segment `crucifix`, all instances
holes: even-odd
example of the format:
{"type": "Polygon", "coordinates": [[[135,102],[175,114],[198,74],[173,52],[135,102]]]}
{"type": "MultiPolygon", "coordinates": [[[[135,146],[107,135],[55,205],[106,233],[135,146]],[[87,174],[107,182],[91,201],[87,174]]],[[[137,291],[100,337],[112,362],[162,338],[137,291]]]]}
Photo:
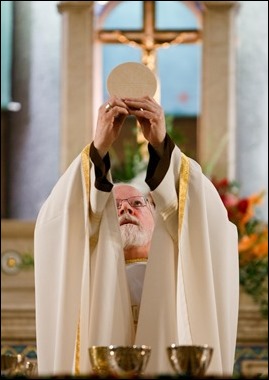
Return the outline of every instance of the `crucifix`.
{"type": "Polygon", "coordinates": [[[201,32],[195,29],[181,30],[183,29],[165,30],[157,30],[155,25],[156,1],[143,1],[143,26],[141,30],[98,30],[98,38],[101,42],[109,44],[109,43],[114,44],[118,43],[127,44],[133,47],[138,47],[142,49],[142,62],[152,70],[156,71],[156,63],[157,49],[160,48],[168,47],[173,44],[198,43],[201,39],[201,32]]]}
{"type": "MultiPolygon", "coordinates": [[[[181,30],[183,29],[157,30],[155,22],[156,5],[156,1],[143,1],[143,26],[141,30],[99,30],[97,33],[97,38],[102,42],[108,44],[115,44],[120,43],[135,47],[141,48],[142,52],[142,62],[156,74],[157,49],[168,47],[173,44],[177,44],[196,43],[201,41],[201,32],[195,29],[181,30]]],[[[144,138],[138,128],[138,133],[137,138],[138,142],[143,142],[144,138]]]]}

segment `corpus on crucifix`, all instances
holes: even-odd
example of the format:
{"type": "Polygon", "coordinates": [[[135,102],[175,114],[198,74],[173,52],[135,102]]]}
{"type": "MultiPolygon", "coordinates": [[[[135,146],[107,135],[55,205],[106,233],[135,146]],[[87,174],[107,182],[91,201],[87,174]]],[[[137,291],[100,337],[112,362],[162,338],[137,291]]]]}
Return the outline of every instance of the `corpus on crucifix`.
{"type": "Polygon", "coordinates": [[[114,44],[118,43],[127,44],[133,47],[139,47],[142,51],[142,62],[154,72],[156,69],[156,61],[157,49],[160,48],[168,47],[172,44],[192,43],[196,43],[201,40],[201,31],[193,29],[184,30],[180,29],[168,30],[157,30],[155,23],[155,1],[143,1],[143,26],[141,30],[98,30],[98,39],[102,42],[108,44],[114,44]]]}

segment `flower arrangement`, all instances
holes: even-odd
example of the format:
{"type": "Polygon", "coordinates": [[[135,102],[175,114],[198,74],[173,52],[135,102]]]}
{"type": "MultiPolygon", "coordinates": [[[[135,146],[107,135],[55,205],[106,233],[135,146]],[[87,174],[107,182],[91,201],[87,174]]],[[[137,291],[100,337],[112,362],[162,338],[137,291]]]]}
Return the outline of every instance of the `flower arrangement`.
{"type": "Polygon", "coordinates": [[[257,218],[255,214],[257,205],[261,203],[264,197],[264,192],[260,192],[247,197],[241,198],[239,192],[239,184],[236,182],[230,182],[226,179],[218,181],[212,178],[212,181],[216,188],[227,210],[229,219],[237,226],[239,239],[238,244],[240,275],[240,283],[246,292],[251,295],[254,301],[259,305],[261,313],[264,318],[268,318],[268,285],[267,281],[268,277],[268,224],[257,218]]]}

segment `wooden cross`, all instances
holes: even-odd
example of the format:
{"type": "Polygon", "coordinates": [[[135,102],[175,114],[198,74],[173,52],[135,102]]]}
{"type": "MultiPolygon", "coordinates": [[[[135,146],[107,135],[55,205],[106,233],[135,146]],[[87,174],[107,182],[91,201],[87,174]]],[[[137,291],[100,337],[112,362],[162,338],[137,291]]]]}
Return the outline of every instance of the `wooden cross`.
{"type": "Polygon", "coordinates": [[[201,31],[193,29],[184,30],[180,29],[168,30],[157,30],[155,23],[155,1],[143,1],[143,28],[140,30],[99,30],[97,33],[98,38],[101,42],[109,44],[109,43],[113,44],[118,43],[127,44],[134,47],[138,47],[142,49],[142,62],[148,67],[155,72],[156,70],[156,63],[157,49],[163,47],[168,47],[172,44],[177,44],[196,43],[201,40],[201,31]]]}

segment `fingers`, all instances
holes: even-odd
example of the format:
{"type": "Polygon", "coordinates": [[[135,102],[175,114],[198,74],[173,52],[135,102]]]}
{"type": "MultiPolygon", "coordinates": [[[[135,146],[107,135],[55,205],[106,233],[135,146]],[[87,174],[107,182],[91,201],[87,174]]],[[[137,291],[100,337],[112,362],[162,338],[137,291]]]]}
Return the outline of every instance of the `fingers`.
{"type": "Polygon", "coordinates": [[[124,99],[124,101],[128,107],[129,114],[137,117],[138,121],[144,123],[147,121],[153,126],[153,124],[159,124],[164,123],[165,125],[164,118],[164,112],[162,108],[152,97],[146,96],[147,97],[133,99],[133,98],[124,99]]]}
{"type": "Polygon", "coordinates": [[[99,108],[99,111],[96,129],[95,131],[94,144],[99,153],[101,157],[104,157],[107,152],[110,148],[114,141],[118,138],[120,131],[125,119],[129,114],[127,105],[120,99],[116,97],[111,97],[108,101],[99,108]]]}
{"type": "Polygon", "coordinates": [[[117,97],[112,97],[103,105],[100,108],[99,112],[104,113],[108,113],[111,117],[112,115],[115,117],[120,114],[127,115],[128,115],[128,108],[126,104],[125,104],[123,100],[117,97]]]}
{"type": "Polygon", "coordinates": [[[123,99],[124,103],[128,106],[129,113],[136,116],[142,116],[144,111],[152,112],[156,112],[157,110],[161,109],[160,105],[152,98],[148,96],[144,96],[146,97],[138,98],[127,98],[123,99]]]}
{"type": "Polygon", "coordinates": [[[134,115],[138,120],[145,138],[154,148],[158,153],[161,157],[163,150],[163,143],[165,138],[166,132],[164,112],[162,108],[153,98],[146,96],[146,97],[134,99],[129,98],[124,100],[128,107],[130,115],[134,115]]]}
{"type": "Polygon", "coordinates": [[[112,97],[104,104],[100,107],[99,112],[102,113],[106,113],[110,115],[116,116],[120,114],[128,115],[128,114],[136,116],[142,116],[142,112],[146,111],[151,112],[155,112],[161,109],[160,105],[152,98],[147,96],[140,98],[129,98],[121,99],[117,97],[112,97]]]}
{"type": "Polygon", "coordinates": [[[107,112],[114,107],[108,102],[105,107],[105,112],[107,112]]]}
{"type": "Polygon", "coordinates": [[[164,113],[162,107],[152,98],[148,96],[138,98],[127,98],[121,99],[117,97],[112,97],[108,99],[108,101],[99,108],[99,113],[97,125],[94,142],[98,150],[102,156],[106,153],[112,144],[118,137],[124,121],[128,115],[132,115],[136,117],[142,129],[145,139],[154,147],[158,148],[163,141],[166,133],[164,113]]]}

